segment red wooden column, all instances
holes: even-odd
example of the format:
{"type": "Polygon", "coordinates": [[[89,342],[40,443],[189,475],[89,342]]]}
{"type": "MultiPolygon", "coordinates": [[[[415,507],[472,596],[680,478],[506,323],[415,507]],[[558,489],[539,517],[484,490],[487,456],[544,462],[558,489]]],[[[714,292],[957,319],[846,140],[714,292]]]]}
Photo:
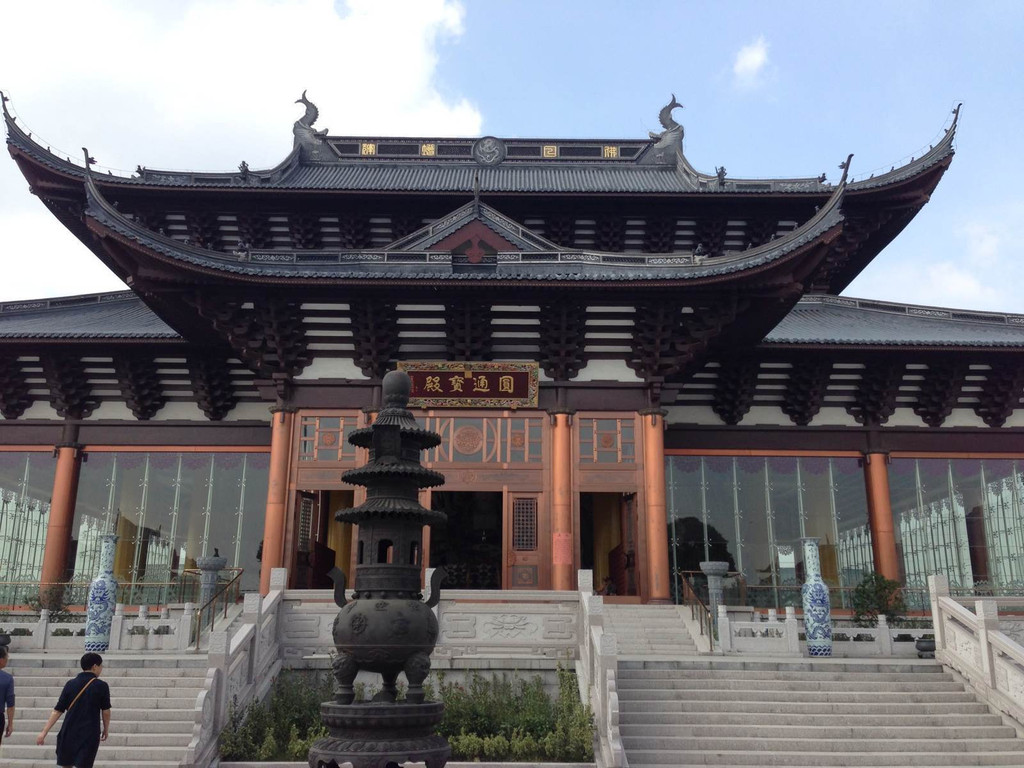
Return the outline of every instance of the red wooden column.
{"type": "Polygon", "coordinates": [[[551,411],[553,425],[552,432],[552,557],[551,588],[555,590],[572,590],[574,586],[572,516],[572,462],[571,413],[563,411],[551,411]]]}
{"type": "Polygon", "coordinates": [[[641,411],[644,448],[644,480],[646,512],[646,567],[650,603],[671,603],[666,500],[664,438],[664,410],[655,408],[641,411]]]}
{"type": "Polygon", "coordinates": [[[260,591],[264,596],[269,592],[271,570],[282,566],[284,561],[284,544],[287,502],[288,470],[291,448],[291,435],[294,418],[294,410],[278,406],[271,409],[272,421],[271,450],[260,578],[260,591]]]}
{"type": "Polygon", "coordinates": [[[40,579],[41,584],[47,584],[64,582],[68,565],[67,561],[70,544],[79,476],[82,446],[77,443],[78,425],[65,424],[61,443],[57,444],[54,450],[57,460],[51,497],[51,504],[40,579]]]}
{"type": "Polygon", "coordinates": [[[875,571],[888,579],[900,581],[899,559],[896,545],[888,476],[888,455],[884,453],[867,453],[864,457],[864,462],[874,567],[875,571]]]}

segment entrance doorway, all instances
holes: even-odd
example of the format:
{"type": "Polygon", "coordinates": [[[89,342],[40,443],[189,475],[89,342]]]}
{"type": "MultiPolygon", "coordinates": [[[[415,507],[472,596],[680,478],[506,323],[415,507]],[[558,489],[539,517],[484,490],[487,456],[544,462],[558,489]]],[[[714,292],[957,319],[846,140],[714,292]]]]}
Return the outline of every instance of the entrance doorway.
{"type": "Polygon", "coordinates": [[[595,591],[606,588],[606,579],[610,579],[612,593],[616,595],[637,595],[635,544],[635,495],[618,492],[601,493],[580,493],[580,524],[581,568],[593,570],[595,591]]]}
{"type": "Polygon", "coordinates": [[[450,589],[477,589],[498,590],[502,588],[503,526],[503,494],[499,492],[466,492],[432,491],[431,496],[432,509],[444,512],[448,517],[447,526],[432,526],[430,542],[430,566],[446,568],[447,576],[444,587],[450,589]]]}

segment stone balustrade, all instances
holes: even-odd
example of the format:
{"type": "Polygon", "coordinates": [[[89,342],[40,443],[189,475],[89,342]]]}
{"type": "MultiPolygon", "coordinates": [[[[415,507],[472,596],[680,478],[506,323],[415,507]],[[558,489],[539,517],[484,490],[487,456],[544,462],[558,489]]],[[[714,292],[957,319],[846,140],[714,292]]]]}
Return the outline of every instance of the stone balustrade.
{"type": "MultiPolygon", "coordinates": [[[[977,600],[971,609],[950,596],[948,579],[944,576],[934,575],[929,577],[929,587],[936,642],[936,659],[958,671],[985,702],[1024,726],[1024,649],[1019,640],[1003,631],[1000,611],[1024,607],[1024,600],[999,598],[977,600]]],[[[1019,621],[1019,613],[1008,617],[1005,623],[1014,627],[1019,621]]]]}

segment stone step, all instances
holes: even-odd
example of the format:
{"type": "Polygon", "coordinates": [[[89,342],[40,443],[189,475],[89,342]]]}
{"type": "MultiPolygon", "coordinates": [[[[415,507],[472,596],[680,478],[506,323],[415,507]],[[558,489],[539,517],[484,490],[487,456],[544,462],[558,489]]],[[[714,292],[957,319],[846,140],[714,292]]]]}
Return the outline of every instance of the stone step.
{"type": "Polygon", "coordinates": [[[821,703],[940,703],[971,702],[975,701],[974,695],[965,691],[961,688],[956,691],[915,692],[911,691],[837,692],[826,690],[802,691],[767,690],[737,690],[720,688],[688,690],[684,693],[678,690],[658,688],[624,688],[619,690],[619,699],[624,702],[657,701],[674,701],[682,695],[689,701],[709,701],[716,702],[756,700],[762,702],[821,703]]]}
{"type": "MultiPolygon", "coordinates": [[[[191,667],[180,668],[176,667],[121,667],[110,670],[103,664],[103,680],[122,680],[126,678],[152,680],[159,681],[160,685],[172,685],[174,680],[184,680],[197,685],[202,685],[206,677],[207,668],[191,667]]],[[[76,676],[82,670],[59,670],[48,667],[19,667],[11,663],[6,670],[17,679],[36,680],[57,680],[64,682],[76,676]]]]}
{"type": "MultiPolygon", "coordinates": [[[[700,690],[764,691],[784,691],[803,692],[826,691],[835,693],[848,692],[852,693],[863,692],[889,693],[910,692],[914,693],[964,691],[964,685],[951,680],[912,682],[894,682],[849,680],[835,681],[809,680],[760,680],[716,678],[708,679],[683,679],[663,679],[657,685],[659,690],[693,691],[700,690]]],[[[649,690],[653,687],[651,680],[623,677],[618,680],[619,692],[636,689],[649,690]]]]}
{"type": "MultiPolygon", "coordinates": [[[[126,732],[119,732],[118,724],[112,722],[108,739],[103,743],[103,747],[169,747],[185,749],[192,738],[191,729],[178,733],[162,733],[144,732],[140,733],[126,732]]],[[[5,749],[9,747],[35,745],[38,732],[42,729],[43,722],[39,724],[38,728],[29,729],[26,724],[15,722],[20,728],[8,738],[4,738],[3,743],[5,749]]]]}
{"type": "Polygon", "coordinates": [[[628,705],[622,711],[630,713],[741,713],[749,715],[758,714],[801,714],[811,716],[822,714],[842,715],[851,714],[914,714],[919,715],[986,714],[990,712],[987,706],[975,700],[952,702],[931,702],[909,704],[899,701],[883,703],[869,701],[860,703],[834,702],[751,701],[746,700],[726,701],[716,700],[704,701],[670,699],[654,701],[627,701],[619,699],[628,705]]]}
{"type": "MultiPolygon", "coordinates": [[[[669,736],[636,738],[623,736],[622,740],[625,749],[648,749],[678,751],[699,750],[714,752],[725,750],[748,751],[761,754],[781,751],[796,752],[864,752],[866,743],[864,739],[774,738],[770,737],[736,737],[730,738],[669,736]]],[[[884,741],[868,741],[867,744],[883,745],[886,752],[910,752],[939,751],[949,753],[961,752],[970,753],[983,751],[994,752],[1012,751],[1024,754],[1024,742],[1015,738],[988,739],[888,739],[884,741]]]]}
{"type": "MultiPolygon", "coordinates": [[[[145,685],[149,689],[182,690],[196,690],[204,688],[204,678],[166,678],[150,679],[147,675],[141,674],[135,677],[108,678],[104,675],[103,680],[108,683],[111,689],[121,691],[129,687],[137,687],[145,685]]],[[[61,690],[70,677],[45,677],[27,676],[23,674],[15,676],[17,693],[21,694],[31,688],[43,689],[48,692],[61,690]]]]}
{"type": "Polygon", "coordinates": [[[666,660],[632,660],[619,663],[619,670],[685,670],[692,669],[791,672],[837,672],[852,673],[943,674],[942,666],[932,660],[902,659],[898,661],[882,662],[874,660],[831,659],[809,660],[778,660],[766,659],[737,661],[717,659],[708,656],[688,659],[666,660]]]}
{"type": "MultiPolygon", "coordinates": [[[[103,653],[104,675],[111,674],[116,668],[206,668],[210,665],[206,654],[139,654],[103,653]]],[[[35,667],[59,669],[79,672],[81,654],[62,656],[26,652],[12,653],[10,665],[11,669],[21,667],[35,667]]]]}
{"type": "MultiPolygon", "coordinates": [[[[190,696],[194,699],[203,686],[197,685],[187,686],[171,686],[155,685],[143,687],[137,687],[142,681],[135,681],[135,686],[129,687],[126,680],[110,684],[111,698],[161,698],[190,696]]],[[[27,685],[19,684],[16,680],[16,693],[19,701],[23,698],[36,698],[59,695],[63,685],[27,685]]]]}
{"type": "Polygon", "coordinates": [[[846,726],[837,724],[829,726],[820,724],[816,719],[814,725],[781,725],[773,717],[761,723],[754,721],[741,725],[692,724],[688,722],[669,724],[619,724],[624,738],[653,740],[665,737],[677,737],[687,739],[748,739],[821,739],[838,740],[851,739],[875,741],[880,739],[903,740],[925,739],[939,741],[953,739],[973,740],[982,739],[1016,739],[1016,732],[1012,727],[1003,725],[973,726],[958,724],[951,726],[900,726],[884,725],[846,726]]]}
{"type": "MultiPolygon", "coordinates": [[[[171,709],[183,709],[195,706],[196,696],[188,697],[167,697],[159,698],[152,695],[141,697],[120,696],[115,699],[112,692],[112,703],[125,711],[148,709],[162,710],[171,709]]],[[[47,697],[23,697],[19,692],[17,696],[17,706],[29,708],[52,708],[57,699],[58,691],[47,697]]]]}
{"type": "MultiPolygon", "coordinates": [[[[94,763],[94,768],[180,768],[180,761],[176,760],[168,761],[169,760],[151,761],[130,759],[126,760],[105,759],[102,745],[101,746],[99,755],[94,763]]],[[[45,759],[4,758],[4,768],[54,768],[54,759],[52,755],[45,759]]]]}
{"type": "Polygon", "coordinates": [[[782,768],[831,768],[836,765],[845,768],[964,768],[971,766],[1024,766],[1024,752],[1002,752],[952,753],[931,751],[918,753],[886,751],[851,753],[819,752],[752,752],[720,751],[712,753],[685,751],[662,751],[642,749],[631,751],[628,757],[630,768],[643,768],[647,766],[717,766],[735,768],[742,766],[770,766],[782,768]]]}
{"type": "MultiPolygon", "coordinates": [[[[711,712],[702,709],[685,712],[620,712],[620,726],[637,726],[642,725],[683,727],[702,726],[758,726],[769,723],[781,728],[789,726],[804,726],[809,722],[808,714],[793,713],[711,712]],[[770,713],[770,718],[762,717],[770,713]]],[[[823,727],[837,726],[862,727],[886,726],[891,727],[967,727],[1002,726],[1002,718],[982,708],[975,714],[956,712],[945,714],[900,714],[896,713],[860,714],[848,713],[815,715],[814,722],[823,727]]]]}
{"type": "MultiPolygon", "coordinates": [[[[167,760],[170,751],[183,754],[183,749],[163,747],[120,747],[101,744],[100,751],[105,761],[130,761],[137,766],[143,761],[163,762],[167,760]]],[[[40,760],[49,759],[52,768],[55,751],[55,746],[52,740],[55,737],[51,734],[47,739],[48,743],[38,747],[34,742],[30,745],[3,745],[5,760],[17,759],[40,760]]],[[[178,765],[174,761],[171,765],[178,765]]]]}
{"type": "MultiPolygon", "coordinates": [[[[786,672],[728,669],[633,669],[620,666],[618,677],[620,684],[626,680],[662,681],[682,679],[712,679],[779,680],[795,681],[800,680],[847,681],[909,682],[918,682],[922,680],[920,673],[896,673],[808,671],[794,671],[786,672]]],[[[927,676],[925,682],[934,682],[938,680],[950,681],[954,679],[952,674],[944,672],[927,676]]]]}
{"type": "MultiPolygon", "coordinates": [[[[161,710],[145,714],[154,716],[159,715],[164,719],[142,719],[138,713],[123,714],[112,708],[112,728],[122,733],[163,733],[170,734],[191,733],[195,717],[195,710],[161,710]]],[[[25,711],[19,706],[17,710],[17,730],[37,734],[42,728],[52,710],[33,709],[25,711]]]]}

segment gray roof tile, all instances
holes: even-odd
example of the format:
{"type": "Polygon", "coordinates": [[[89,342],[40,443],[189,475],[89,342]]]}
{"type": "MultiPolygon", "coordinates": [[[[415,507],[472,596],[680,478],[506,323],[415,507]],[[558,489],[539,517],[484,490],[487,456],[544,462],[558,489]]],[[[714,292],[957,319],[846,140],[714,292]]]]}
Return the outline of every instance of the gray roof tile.
{"type": "Polygon", "coordinates": [[[797,305],[765,339],[768,344],[819,344],[893,346],[917,346],[1024,347],[1024,316],[913,306],[830,296],[804,297],[797,305]]]}
{"type": "Polygon", "coordinates": [[[129,292],[103,294],[6,303],[0,305],[0,339],[100,339],[104,338],[159,339],[174,339],[181,338],[134,294],[129,292]]]}

